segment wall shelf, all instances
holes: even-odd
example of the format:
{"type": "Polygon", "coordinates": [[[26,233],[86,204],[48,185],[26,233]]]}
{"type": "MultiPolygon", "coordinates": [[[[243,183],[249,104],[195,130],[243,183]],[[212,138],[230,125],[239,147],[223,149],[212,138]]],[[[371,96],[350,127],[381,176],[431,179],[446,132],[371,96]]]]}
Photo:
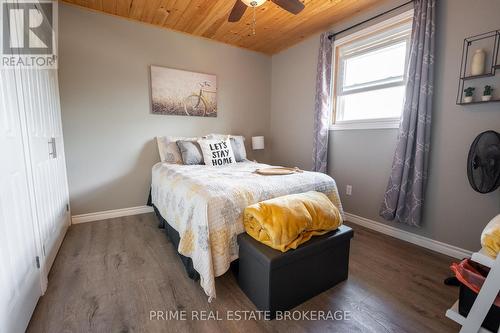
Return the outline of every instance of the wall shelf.
{"type": "Polygon", "coordinates": [[[485,101],[474,101],[466,103],[467,102],[460,102],[456,104],[460,105],[464,105],[481,104],[492,103],[496,102],[500,102],[500,99],[491,99],[493,100],[485,101]]]}
{"type": "Polygon", "coordinates": [[[462,55],[456,104],[465,106],[466,105],[480,104],[500,101],[500,99],[495,99],[488,101],[478,101],[467,103],[463,102],[465,83],[470,80],[475,80],[490,77],[494,77],[499,69],[500,72],[499,56],[500,44],[500,30],[496,30],[465,38],[463,44],[462,55]],[[470,59],[469,58],[471,47],[475,42],[480,42],[480,45],[488,44],[488,53],[492,55],[487,61],[489,71],[479,75],[470,75],[468,69],[470,59]]]}
{"type": "Polygon", "coordinates": [[[461,77],[461,80],[470,80],[482,78],[487,77],[491,77],[496,75],[493,73],[486,73],[486,74],[471,76],[461,77]]]}

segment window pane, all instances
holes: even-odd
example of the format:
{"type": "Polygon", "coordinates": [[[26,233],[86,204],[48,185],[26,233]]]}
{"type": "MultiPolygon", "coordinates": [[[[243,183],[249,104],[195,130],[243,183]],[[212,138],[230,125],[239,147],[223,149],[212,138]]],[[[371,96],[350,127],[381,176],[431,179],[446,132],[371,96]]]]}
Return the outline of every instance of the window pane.
{"type": "Polygon", "coordinates": [[[348,58],[344,60],[344,79],[343,86],[345,87],[379,80],[391,77],[403,76],[405,67],[406,45],[406,41],[404,41],[399,43],[359,55],[348,58]]]}
{"type": "Polygon", "coordinates": [[[405,90],[405,86],[398,86],[389,88],[364,92],[343,96],[339,97],[339,110],[337,120],[346,121],[356,120],[400,117],[403,105],[405,90]]]}

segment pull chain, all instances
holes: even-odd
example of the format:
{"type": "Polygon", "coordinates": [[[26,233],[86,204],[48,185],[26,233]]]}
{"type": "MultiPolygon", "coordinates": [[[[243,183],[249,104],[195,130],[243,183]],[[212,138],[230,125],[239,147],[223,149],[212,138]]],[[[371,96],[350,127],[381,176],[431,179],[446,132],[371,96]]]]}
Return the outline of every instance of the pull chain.
{"type": "Polygon", "coordinates": [[[256,35],[255,26],[256,28],[256,8],[257,7],[253,6],[253,15],[252,30],[252,34],[255,35],[256,35]]]}

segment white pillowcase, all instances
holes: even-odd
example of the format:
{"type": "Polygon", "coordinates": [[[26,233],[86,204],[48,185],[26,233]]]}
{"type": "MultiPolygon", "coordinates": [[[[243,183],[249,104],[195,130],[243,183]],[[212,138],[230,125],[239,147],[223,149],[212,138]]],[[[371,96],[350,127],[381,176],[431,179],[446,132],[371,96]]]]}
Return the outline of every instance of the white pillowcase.
{"type": "Polygon", "coordinates": [[[232,164],[236,164],[234,154],[231,145],[229,137],[222,140],[212,139],[205,139],[197,140],[200,146],[203,154],[203,158],[206,165],[213,166],[220,166],[232,164]]]}
{"type": "Polygon", "coordinates": [[[199,139],[195,137],[190,138],[186,137],[161,136],[156,137],[161,162],[164,162],[176,164],[183,164],[182,156],[179,149],[176,143],[179,140],[196,141],[199,139]]]}
{"type": "Polygon", "coordinates": [[[223,134],[211,133],[207,135],[203,138],[206,139],[221,140],[225,140],[227,138],[232,136],[228,134],[223,134]]]}

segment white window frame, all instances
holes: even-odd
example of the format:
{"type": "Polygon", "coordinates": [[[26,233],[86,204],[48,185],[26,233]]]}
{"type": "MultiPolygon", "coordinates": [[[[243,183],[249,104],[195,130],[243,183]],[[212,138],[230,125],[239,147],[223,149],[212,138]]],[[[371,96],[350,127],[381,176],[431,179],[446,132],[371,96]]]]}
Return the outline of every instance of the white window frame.
{"type": "MultiPolygon", "coordinates": [[[[401,35],[391,33],[387,35],[387,39],[382,45],[388,46],[406,40],[410,46],[410,38],[407,27],[409,22],[411,29],[411,22],[413,15],[413,9],[405,12],[339,39],[334,42],[332,55],[333,73],[333,93],[331,130],[346,130],[399,128],[400,122],[400,117],[390,118],[367,119],[346,121],[336,121],[336,110],[340,109],[337,104],[341,102],[337,98],[340,94],[341,87],[337,83],[337,79],[342,74],[343,68],[338,63],[337,55],[339,52],[339,47],[349,44],[353,44],[352,49],[356,48],[355,40],[360,39],[364,40],[359,47],[363,48],[367,52],[373,49],[380,47],[380,37],[384,38],[383,31],[394,27],[400,25],[401,29],[401,35]],[[370,35],[376,34],[376,38],[372,40],[377,43],[375,47],[370,47],[370,35]]],[[[391,87],[405,85],[407,80],[406,75],[408,63],[409,48],[408,46],[405,64],[404,76],[395,77],[382,80],[384,82],[372,82],[373,85],[360,85],[351,87],[351,92],[361,92],[379,89],[382,87],[391,87]]]]}

